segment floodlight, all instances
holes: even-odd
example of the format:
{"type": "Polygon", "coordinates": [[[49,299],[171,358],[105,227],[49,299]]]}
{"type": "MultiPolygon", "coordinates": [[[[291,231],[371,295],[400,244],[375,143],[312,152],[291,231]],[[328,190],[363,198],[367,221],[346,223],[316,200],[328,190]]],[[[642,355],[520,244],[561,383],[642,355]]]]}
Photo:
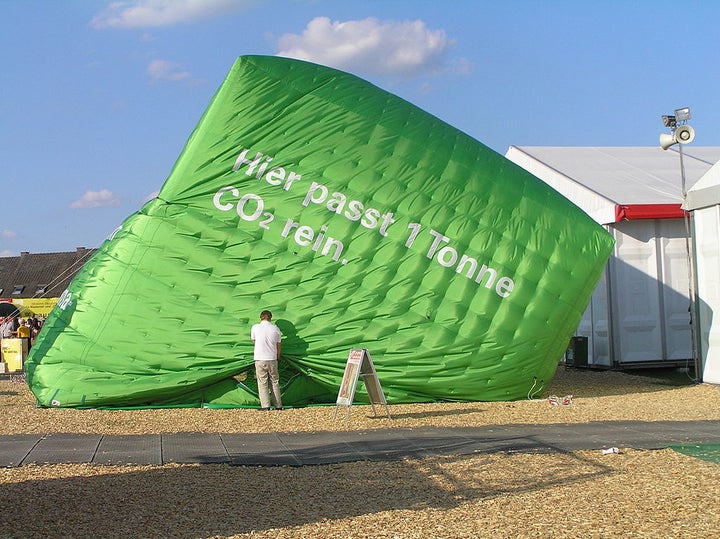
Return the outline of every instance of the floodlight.
{"type": "MultiPolygon", "coordinates": [[[[665,150],[676,144],[684,145],[692,142],[695,137],[695,131],[687,122],[691,117],[690,107],[679,108],[674,111],[674,115],[661,115],[664,126],[670,129],[670,134],[661,134],[659,138],[660,147],[665,150]]],[[[680,150],[682,161],[682,150],[680,150]]]]}
{"type": "Polygon", "coordinates": [[[674,128],[676,127],[676,117],[671,115],[662,115],[662,120],[665,127],[674,128]]]}
{"type": "Polygon", "coordinates": [[[690,108],[688,107],[683,107],[685,108],[676,109],[675,112],[675,117],[677,122],[682,122],[687,121],[691,119],[691,115],[690,108]]]}

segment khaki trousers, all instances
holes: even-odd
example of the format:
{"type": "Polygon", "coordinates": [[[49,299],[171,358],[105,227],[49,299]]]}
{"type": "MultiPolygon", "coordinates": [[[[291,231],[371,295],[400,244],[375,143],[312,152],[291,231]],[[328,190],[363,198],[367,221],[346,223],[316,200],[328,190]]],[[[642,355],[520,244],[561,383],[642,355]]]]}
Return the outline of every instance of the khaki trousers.
{"type": "Polygon", "coordinates": [[[258,391],[261,407],[266,408],[270,408],[270,397],[268,383],[269,381],[272,388],[272,398],[275,408],[281,408],[282,404],[279,383],[279,377],[278,364],[277,360],[260,360],[255,362],[255,367],[258,386],[258,391]]]}

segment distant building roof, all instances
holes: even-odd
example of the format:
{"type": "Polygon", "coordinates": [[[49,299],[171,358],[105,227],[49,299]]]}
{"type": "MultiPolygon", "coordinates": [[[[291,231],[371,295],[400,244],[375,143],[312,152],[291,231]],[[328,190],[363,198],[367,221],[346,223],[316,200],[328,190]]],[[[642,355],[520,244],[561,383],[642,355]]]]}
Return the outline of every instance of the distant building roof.
{"type": "MultiPolygon", "coordinates": [[[[599,223],[606,224],[626,219],[676,217],[682,216],[680,205],[682,201],[680,162],[677,148],[663,150],[659,147],[521,147],[511,146],[506,154],[507,158],[531,172],[579,206],[599,223]]],[[[687,191],[720,159],[720,147],[704,147],[687,145],[682,148],[687,191]]]]}
{"type": "Polygon", "coordinates": [[[35,253],[23,252],[20,256],[12,257],[0,257],[0,298],[10,299],[46,297],[52,298],[60,296],[75,275],[83,266],[96,249],[88,249],[80,247],[76,251],[70,252],[46,253],[35,253]]]}

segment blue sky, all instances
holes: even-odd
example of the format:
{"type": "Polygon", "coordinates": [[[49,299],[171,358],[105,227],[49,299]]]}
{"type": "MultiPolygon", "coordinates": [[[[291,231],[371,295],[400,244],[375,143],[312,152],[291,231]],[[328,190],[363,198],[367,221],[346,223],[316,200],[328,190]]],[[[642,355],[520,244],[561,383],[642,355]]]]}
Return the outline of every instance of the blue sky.
{"type": "Polygon", "coordinates": [[[237,56],[248,54],[292,56],[335,67],[358,75],[432,113],[504,155],[509,145],[569,146],[655,146],[663,128],[660,116],[689,105],[697,135],[694,145],[720,146],[720,35],[717,31],[720,3],[707,1],[621,0],[598,1],[370,0],[131,0],[123,2],[88,0],[0,0],[0,172],[3,210],[0,225],[0,256],[15,256],[22,252],[53,252],[98,246],[119,224],[159,190],[194,127],[237,56]]]}

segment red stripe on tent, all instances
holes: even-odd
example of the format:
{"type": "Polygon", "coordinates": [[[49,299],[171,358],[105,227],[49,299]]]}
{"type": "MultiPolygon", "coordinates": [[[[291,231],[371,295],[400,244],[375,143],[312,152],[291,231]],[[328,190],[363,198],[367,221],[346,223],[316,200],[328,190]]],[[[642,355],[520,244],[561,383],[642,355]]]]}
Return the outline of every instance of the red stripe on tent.
{"type": "Polygon", "coordinates": [[[629,205],[616,205],[615,210],[615,222],[626,220],[655,219],[666,219],[683,218],[685,213],[680,204],[633,204],[629,205]]]}

